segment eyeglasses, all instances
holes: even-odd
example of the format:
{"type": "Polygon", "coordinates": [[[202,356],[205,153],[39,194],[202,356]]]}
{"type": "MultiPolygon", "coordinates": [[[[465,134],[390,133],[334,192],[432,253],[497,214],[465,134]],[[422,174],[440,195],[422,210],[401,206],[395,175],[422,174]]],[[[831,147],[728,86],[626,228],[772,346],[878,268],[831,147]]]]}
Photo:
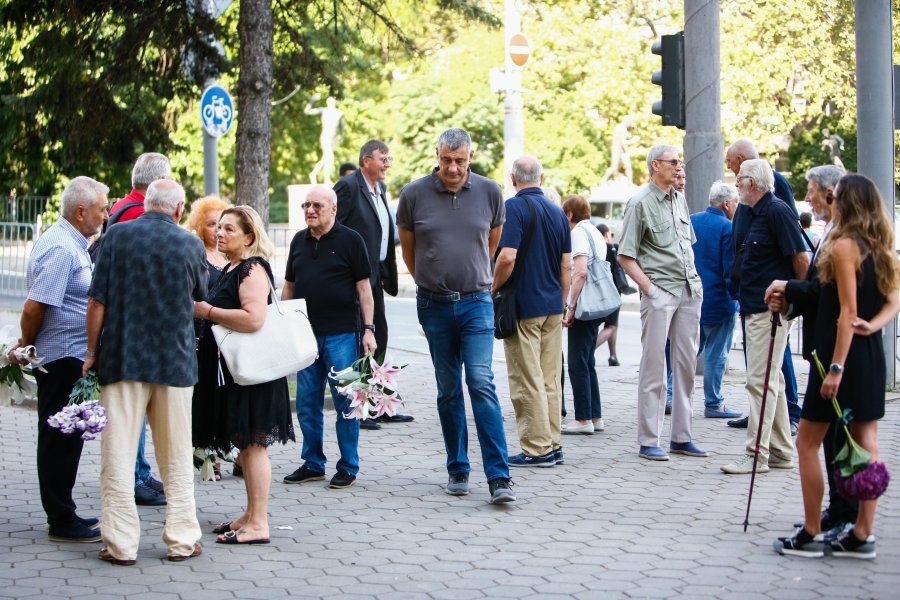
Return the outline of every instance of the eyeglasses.
{"type": "Polygon", "coordinates": [[[654,159],[658,162],[668,163],[674,167],[684,166],[684,162],[679,159],[654,159]]]}
{"type": "Polygon", "coordinates": [[[372,156],[368,156],[364,158],[368,158],[380,162],[384,165],[391,165],[393,161],[393,158],[389,156],[378,158],[372,156]]]}
{"type": "Polygon", "coordinates": [[[752,179],[752,177],[745,175],[738,175],[736,178],[736,182],[739,182],[744,179],[752,179]]]}
{"type": "Polygon", "coordinates": [[[311,208],[316,212],[318,212],[324,208],[326,204],[318,202],[305,202],[301,204],[301,208],[305,211],[311,208]]]}

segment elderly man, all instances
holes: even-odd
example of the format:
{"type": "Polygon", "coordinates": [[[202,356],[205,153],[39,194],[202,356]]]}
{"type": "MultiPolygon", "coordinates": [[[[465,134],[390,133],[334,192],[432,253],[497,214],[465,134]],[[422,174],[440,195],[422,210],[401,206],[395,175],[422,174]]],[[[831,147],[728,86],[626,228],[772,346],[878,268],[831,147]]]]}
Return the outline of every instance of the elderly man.
{"type": "MultiPolygon", "coordinates": [[[[785,380],[785,397],[787,401],[792,433],[795,433],[800,416],[800,408],[789,337],[784,352],[781,370],[785,380]]],[[[737,176],[744,161],[759,158],[758,152],[752,141],[746,138],[737,139],[727,150],[725,158],[727,167],[737,176]]],[[[775,198],[784,201],[795,220],[799,221],[799,215],[795,205],[793,191],[786,178],[773,169],[774,186],[773,193],[775,198]]],[[[740,203],[733,218],[733,238],[738,252],[742,248],[749,223],[749,207],[740,203]]],[[[728,426],[746,429],[749,417],[728,421],[728,426]]],[[[742,330],[744,321],[742,316],[742,330]]]]}
{"type": "MultiPolygon", "coordinates": [[[[804,280],[776,281],[771,284],[766,293],[770,309],[778,311],[782,310],[784,299],[790,305],[789,317],[803,315],[803,357],[812,362],[811,352],[816,324],[820,284],[815,263],[816,254],[833,227],[831,211],[835,188],[845,172],[842,168],[832,165],[821,165],[809,169],[806,174],[807,184],[806,200],[812,208],[815,219],[826,221],[825,229],[816,251],[813,256],[804,280]]],[[[829,500],[827,508],[822,512],[820,526],[827,540],[836,538],[847,525],[856,522],[858,502],[842,496],[836,491],[833,466],[835,451],[832,428],[825,436],[823,446],[829,489],[829,500]]],[[[801,521],[797,526],[804,526],[801,521]]]]}
{"type": "MultiPolygon", "coordinates": [[[[398,284],[393,220],[387,207],[385,179],[392,162],[388,146],[379,140],[372,139],[363,145],[359,153],[360,168],[335,184],[334,188],[338,201],[336,218],[339,223],[359,233],[365,243],[371,270],[371,285],[374,303],[375,338],[379,355],[386,354],[388,342],[388,326],[385,313],[384,292],[396,297],[398,290],[398,284]]],[[[383,422],[409,422],[414,420],[411,415],[400,414],[390,415],[384,414],[376,420],[383,422]]],[[[380,429],[380,424],[373,419],[365,419],[359,425],[364,429],[380,429]]]]}
{"type": "Polygon", "coordinates": [[[283,299],[305,299],[311,324],[318,344],[319,355],[314,363],[297,374],[297,415],[303,438],[301,457],[304,462],[298,469],[283,479],[284,483],[295,484],[324,479],[326,462],[323,446],[324,422],[323,404],[326,381],[329,385],[336,412],[336,430],[340,459],[329,485],[333,489],[348,488],[355,483],[359,468],[358,442],[359,438],[359,420],[343,417],[351,412],[349,399],[338,392],[334,381],[327,377],[330,370],[341,371],[360,357],[360,346],[364,352],[375,354],[377,326],[373,322],[373,299],[370,281],[370,264],[364,241],[357,232],[336,222],[337,197],[334,191],[324,184],[312,188],[302,206],[308,228],[297,233],[291,242],[282,294],[283,299]],[[362,328],[359,322],[360,314],[363,320],[362,328]]]}
{"type": "Polygon", "coordinates": [[[785,381],[780,371],[787,339],[789,327],[782,325],[775,330],[765,414],[760,410],[771,335],[771,314],[765,300],[765,291],[771,282],[778,279],[799,278],[806,274],[809,263],[809,255],[797,221],[784,203],[776,200],[773,194],[774,179],[770,165],[760,158],[743,161],[737,179],[740,201],[748,206],[749,225],[740,251],[743,255],[740,271],[739,304],[745,323],[745,345],[747,357],[747,377],[746,388],[750,397],[749,423],[745,452],[733,462],[721,467],[723,472],[731,474],[752,473],[758,424],[762,420],[757,471],[765,473],[771,468],[792,468],[793,447],[785,393],[785,381]]]}
{"type": "Polygon", "coordinates": [[[437,407],[446,448],[449,479],[446,492],[452,495],[468,495],[470,466],[467,455],[468,438],[462,382],[463,364],[492,504],[515,501],[511,488],[505,436],[499,402],[493,381],[492,362],[493,338],[493,307],[489,293],[492,280],[490,262],[499,241],[505,213],[500,186],[470,171],[470,164],[474,154],[470,136],[465,130],[453,128],[441,133],[436,150],[438,165],[432,173],[405,186],[401,193],[397,217],[404,260],[417,285],[417,315],[428,342],[438,387],[437,407]]]}
{"type": "Polygon", "coordinates": [[[721,385],[731,345],[738,305],[730,290],[730,274],[733,266],[734,252],[731,220],[738,205],[738,193],[734,186],[718,181],[711,186],[709,197],[709,205],[706,211],[690,215],[697,240],[693,246],[696,267],[703,286],[703,298],[700,321],[704,363],[704,415],[708,418],[740,418],[741,413],[728,409],[721,393],[721,385]]]}
{"type": "Polygon", "coordinates": [[[627,204],[617,260],[642,292],[640,309],[642,350],[638,394],[638,427],[639,455],[647,460],[667,461],[670,455],[660,447],[660,434],[664,420],[666,399],[665,340],[670,341],[673,376],[673,401],[670,449],[672,453],[703,457],[708,454],[691,440],[691,399],[694,383],[702,293],[701,282],[695,268],[692,244],[695,240],[684,195],[674,189],[676,171],[683,165],[676,147],[660,145],[651,148],[647,160],[651,180],[627,204]]]}
{"type": "Polygon", "coordinates": [[[509,279],[517,265],[521,262],[516,278],[516,299],[517,333],[504,340],[511,399],[514,407],[522,452],[509,458],[509,467],[551,467],[563,461],[560,443],[560,391],[563,307],[569,291],[571,264],[571,242],[568,221],[562,210],[545,197],[540,188],[543,178],[542,166],[535,156],[524,155],[514,161],[510,179],[518,194],[506,202],[507,220],[499,242],[500,252],[496,263],[491,293],[497,292],[509,279]],[[531,234],[527,247],[522,248],[529,229],[531,234]]]}
{"type": "MultiPolygon", "coordinates": [[[[44,358],[44,372],[35,371],[38,393],[38,412],[37,469],[41,499],[49,527],[49,538],[54,541],[95,542],[101,539],[97,518],[79,518],[72,495],[84,442],[79,435],[62,433],[47,424],[47,419],[66,405],[75,382],[82,377],[82,361],[87,346],[86,325],[87,296],[91,281],[92,263],[87,252],[88,238],[98,233],[106,217],[108,187],[90,178],[81,176],[73,179],[63,191],[61,203],[62,218],[35,242],[27,268],[27,297],[21,315],[21,336],[16,347],[34,345],[38,355],[44,358]]],[[[15,360],[11,350],[9,358],[15,360]]]]}
{"type": "Polygon", "coordinates": [[[132,223],[110,226],[94,271],[87,313],[87,349],[83,372],[91,368],[97,359],[102,401],[110,421],[102,436],[100,481],[102,501],[103,539],[107,547],[100,552],[100,559],[118,565],[135,565],[141,531],[133,493],[132,457],[137,449],[145,415],[149,418],[158,463],[167,494],[167,508],[163,532],[169,560],[180,561],[201,554],[194,496],[191,433],[192,392],[198,377],[193,320],[194,301],[204,300],[207,286],[206,252],[200,238],[177,226],[185,208],[184,188],[170,179],[151,182],[145,198],[145,213],[132,223]]]}

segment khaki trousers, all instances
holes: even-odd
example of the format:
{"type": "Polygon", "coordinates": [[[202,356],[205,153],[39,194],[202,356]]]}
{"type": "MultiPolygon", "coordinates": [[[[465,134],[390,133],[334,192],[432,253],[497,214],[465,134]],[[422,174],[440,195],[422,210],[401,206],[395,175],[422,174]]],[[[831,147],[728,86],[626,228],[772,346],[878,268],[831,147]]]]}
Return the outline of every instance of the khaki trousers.
{"type": "Polygon", "coordinates": [[[699,342],[699,324],[702,294],[693,294],[686,283],[679,297],[653,285],[649,294],[643,294],[640,302],[642,351],[638,386],[638,444],[643,447],[659,447],[665,414],[666,392],[665,344],[669,340],[673,382],[671,442],[684,443],[692,440],[692,398],[694,386],[697,347],[699,342]]]}
{"type": "MultiPolygon", "coordinates": [[[[760,439],[759,462],[765,464],[771,452],[784,459],[791,459],[794,452],[785,392],[785,382],[781,370],[783,358],[790,327],[788,322],[782,318],[782,326],[777,328],[772,356],[765,415],[762,416],[762,427],[760,439]]],[[[767,361],[769,344],[771,337],[771,312],[764,312],[745,316],[745,340],[747,360],[747,376],[746,389],[749,395],[750,406],[746,446],[746,452],[750,455],[754,454],[756,436],[760,420],[763,386],[767,361]]]]}
{"type": "Polygon", "coordinates": [[[552,315],[518,320],[517,334],[503,340],[507,365],[510,394],[515,413],[521,448],[526,455],[534,457],[542,456],[560,447],[560,421],[561,417],[560,390],[562,339],[561,314],[552,315]]]}
{"type": "Polygon", "coordinates": [[[149,421],[157,461],[167,497],[167,507],[162,537],[170,555],[190,555],[201,534],[196,512],[193,477],[191,412],[193,387],[182,388],[132,381],[123,381],[101,387],[101,402],[106,411],[108,423],[101,436],[101,465],[100,478],[102,505],[102,538],[112,556],[118,559],[136,559],[141,531],[134,495],[134,462],[145,413],[149,421]]]}

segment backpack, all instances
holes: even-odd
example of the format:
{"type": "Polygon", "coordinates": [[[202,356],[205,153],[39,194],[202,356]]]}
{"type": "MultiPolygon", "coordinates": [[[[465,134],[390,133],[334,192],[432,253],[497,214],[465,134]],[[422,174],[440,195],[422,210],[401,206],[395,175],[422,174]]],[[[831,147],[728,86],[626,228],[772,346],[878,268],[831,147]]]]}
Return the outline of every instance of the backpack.
{"type": "Polygon", "coordinates": [[[102,245],[104,235],[110,226],[118,222],[127,211],[133,208],[144,205],[143,201],[132,201],[125,204],[109,216],[108,220],[104,223],[100,234],[90,245],[87,250],[92,261],[95,264],[102,245]]]}

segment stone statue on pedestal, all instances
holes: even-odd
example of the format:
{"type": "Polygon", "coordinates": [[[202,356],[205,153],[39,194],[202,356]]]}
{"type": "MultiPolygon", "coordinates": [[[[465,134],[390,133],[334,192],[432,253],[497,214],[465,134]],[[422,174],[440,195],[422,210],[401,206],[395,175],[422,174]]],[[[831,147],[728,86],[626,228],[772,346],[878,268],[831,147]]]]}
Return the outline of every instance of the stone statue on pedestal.
{"type": "Polygon", "coordinates": [[[339,131],[343,140],[344,127],[343,112],[336,107],[336,100],[332,97],[327,98],[325,107],[313,108],[314,103],[320,98],[319,94],[314,94],[304,108],[304,113],[310,115],[321,115],[321,132],[320,136],[321,158],[316,164],[309,176],[312,185],[316,185],[319,172],[323,171],[323,184],[332,185],[332,173],[334,169],[334,151],[339,131]]]}

